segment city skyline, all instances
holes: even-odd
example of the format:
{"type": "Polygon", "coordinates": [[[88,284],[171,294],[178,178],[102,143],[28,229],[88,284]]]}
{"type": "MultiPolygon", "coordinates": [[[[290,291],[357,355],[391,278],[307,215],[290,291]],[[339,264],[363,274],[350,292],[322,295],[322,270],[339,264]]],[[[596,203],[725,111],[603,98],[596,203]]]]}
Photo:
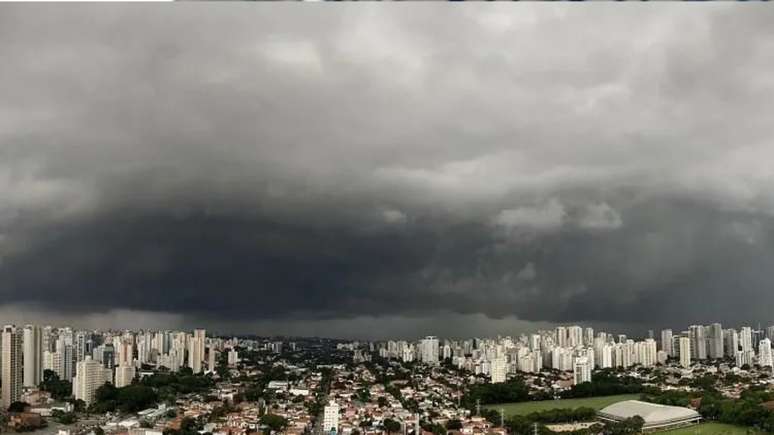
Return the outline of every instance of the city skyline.
{"type": "Polygon", "coordinates": [[[283,4],[241,10],[214,4],[181,4],[173,10],[141,5],[7,5],[0,6],[0,221],[0,318],[5,322],[117,327],[140,324],[241,333],[358,338],[423,335],[488,335],[577,323],[631,333],[712,320],[724,325],[767,324],[774,299],[774,200],[770,113],[774,108],[771,9],[652,4],[646,8],[596,4],[580,9],[538,4],[470,9],[419,3],[409,10],[371,5],[339,11],[299,9],[283,4]]]}

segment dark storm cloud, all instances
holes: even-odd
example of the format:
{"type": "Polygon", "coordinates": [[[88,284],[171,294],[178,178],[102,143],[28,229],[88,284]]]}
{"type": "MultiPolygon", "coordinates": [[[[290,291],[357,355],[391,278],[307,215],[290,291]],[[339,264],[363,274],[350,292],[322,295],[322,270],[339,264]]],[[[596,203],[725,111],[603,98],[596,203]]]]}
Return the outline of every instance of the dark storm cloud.
{"type": "Polygon", "coordinates": [[[193,321],[233,328],[340,333],[383,321],[371,335],[444,324],[434,333],[459,333],[462,324],[474,331],[571,321],[625,325],[672,325],[719,320],[729,323],[768,320],[774,260],[771,119],[774,98],[772,11],[755,7],[663,5],[640,7],[530,5],[450,8],[440,5],[346,7],[180,4],[173,7],[140,5],[8,5],[0,7],[0,289],[3,304],[75,318],[118,310],[181,324],[193,321]]]}

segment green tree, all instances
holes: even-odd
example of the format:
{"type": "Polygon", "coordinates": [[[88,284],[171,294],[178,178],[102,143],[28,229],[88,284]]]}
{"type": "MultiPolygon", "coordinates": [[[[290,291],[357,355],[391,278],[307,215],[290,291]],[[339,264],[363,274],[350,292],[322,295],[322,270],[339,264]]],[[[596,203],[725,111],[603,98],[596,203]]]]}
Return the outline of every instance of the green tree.
{"type": "Polygon", "coordinates": [[[458,419],[450,419],[446,424],[446,428],[449,430],[458,430],[462,429],[462,422],[458,419]]]}
{"type": "Polygon", "coordinates": [[[262,416],[260,420],[261,424],[265,425],[273,432],[279,432],[286,428],[288,424],[288,420],[281,416],[269,413],[262,416]]]}
{"type": "Polygon", "coordinates": [[[17,413],[23,412],[30,406],[28,403],[19,401],[14,401],[8,408],[8,412],[12,412],[17,413]]]}
{"type": "Polygon", "coordinates": [[[52,417],[57,421],[62,424],[68,425],[77,422],[78,419],[76,414],[72,412],[64,412],[60,410],[53,410],[52,413],[52,417]]]}
{"type": "Polygon", "coordinates": [[[71,396],[72,392],[72,383],[60,379],[56,372],[46,369],[43,374],[43,379],[39,385],[39,388],[43,391],[49,392],[54,400],[63,400],[71,396]]]}
{"type": "Polygon", "coordinates": [[[390,418],[386,418],[383,422],[383,426],[385,431],[389,434],[390,433],[395,433],[400,432],[402,426],[401,426],[400,422],[390,418]]]}

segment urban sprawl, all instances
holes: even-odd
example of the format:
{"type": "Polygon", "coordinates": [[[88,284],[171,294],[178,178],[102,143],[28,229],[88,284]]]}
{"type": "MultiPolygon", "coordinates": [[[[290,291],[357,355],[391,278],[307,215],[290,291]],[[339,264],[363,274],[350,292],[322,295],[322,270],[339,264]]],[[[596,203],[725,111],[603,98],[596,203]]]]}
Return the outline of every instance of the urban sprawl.
{"type": "Polygon", "coordinates": [[[642,337],[606,333],[579,326],[562,326],[529,334],[491,338],[447,339],[429,336],[417,340],[359,341],[301,337],[209,336],[203,328],[190,331],[103,331],[33,325],[4,327],[1,336],[0,380],[3,430],[68,435],[93,434],[164,435],[323,434],[338,433],[346,435],[387,434],[443,435],[562,433],[580,435],[656,432],[723,424],[763,433],[774,432],[774,384],[771,340],[774,327],[726,329],[716,322],[710,325],[694,325],[683,331],[649,331],[642,337]]]}

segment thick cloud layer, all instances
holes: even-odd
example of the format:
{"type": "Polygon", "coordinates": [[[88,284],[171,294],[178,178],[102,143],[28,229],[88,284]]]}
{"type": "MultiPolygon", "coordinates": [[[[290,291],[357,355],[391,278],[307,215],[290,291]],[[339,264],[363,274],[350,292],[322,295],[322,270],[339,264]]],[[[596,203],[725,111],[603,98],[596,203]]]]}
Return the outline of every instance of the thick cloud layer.
{"type": "Polygon", "coordinates": [[[442,4],[345,6],[177,4],[173,7],[142,5],[0,5],[0,285],[0,298],[7,307],[35,307],[59,319],[101,315],[112,310],[244,330],[320,333],[363,336],[363,324],[374,324],[373,336],[410,333],[406,326],[460,335],[460,318],[468,319],[473,333],[563,322],[661,327],[713,321],[735,324],[774,321],[767,308],[774,300],[774,192],[773,177],[774,11],[758,6],[691,5],[500,5],[448,7],[442,4]]]}

